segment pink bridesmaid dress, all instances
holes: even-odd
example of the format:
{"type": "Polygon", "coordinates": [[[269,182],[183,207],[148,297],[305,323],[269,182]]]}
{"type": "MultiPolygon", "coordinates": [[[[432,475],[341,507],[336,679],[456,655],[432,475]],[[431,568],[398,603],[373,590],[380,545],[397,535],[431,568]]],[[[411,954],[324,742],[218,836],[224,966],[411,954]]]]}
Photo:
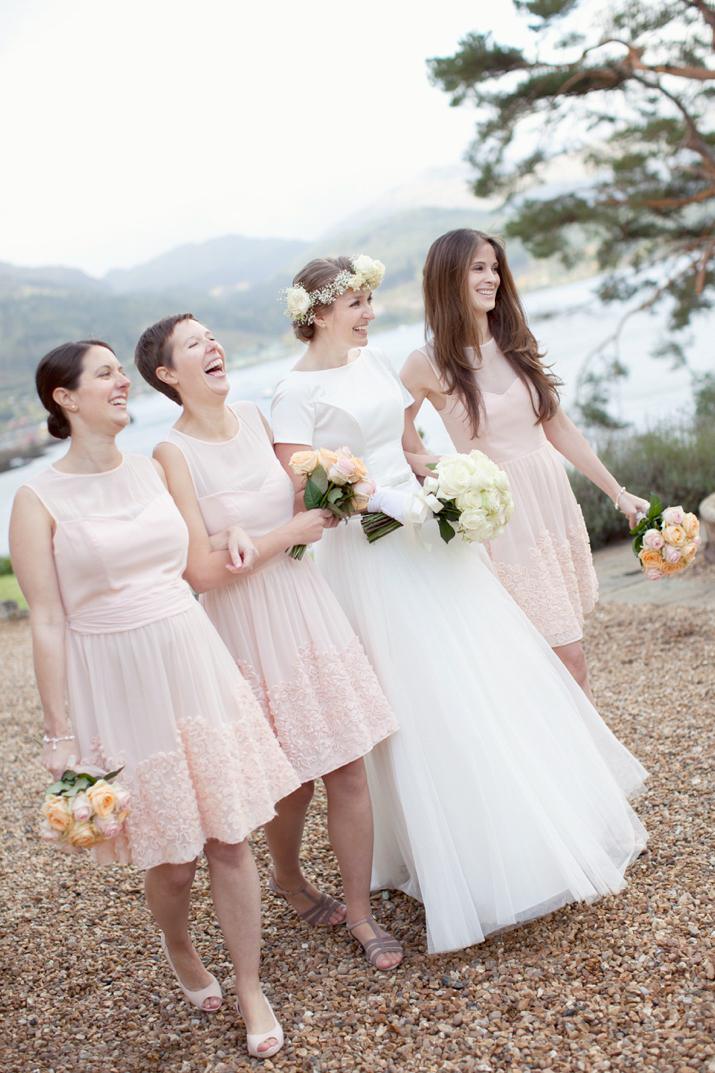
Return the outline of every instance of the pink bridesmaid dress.
{"type": "MultiPolygon", "coordinates": [[[[485,413],[476,439],[472,434],[465,407],[456,395],[449,396],[440,416],[457,451],[467,453],[474,448],[483,452],[508,474],[515,508],[504,534],[486,545],[500,580],[552,648],[580,640],[585,616],[596,604],[598,585],[593,565],[589,540],[581,510],[574,496],[563,462],[536,420],[529,389],[517,376],[502,394],[482,391],[485,413]]],[[[481,347],[482,365],[507,361],[493,339],[481,347]]],[[[420,348],[440,380],[430,345],[420,348]]]]}
{"type": "MultiPolygon", "coordinates": [[[[303,783],[359,758],[398,728],[397,723],[361,646],[334,596],[308,554],[298,561],[283,552],[267,560],[259,559],[249,574],[201,596],[201,602],[256,696],[283,749],[303,783]]],[[[211,535],[233,525],[239,525],[253,538],[288,524],[294,513],[294,485],[276,458],[257,406],[247,401],[230,406],[239,421],[236,436],[225,442],[204,442],[171,428],[165,440],[181,449],[189,468],[206,528],[211,535]]]]}
{"type": "Polygon", "coordinates": [[[132,793],[131,813],[119,837],[92,850],[99,861],[129,861],[142,868],[194,860],[209,838],[236,844],[275,815],[274,804],[300,784],[268,728],[250,689],[182,576],[188,552],[188,529],[149,458],[124,454],[117,469],[93,474],[68,474],[51,467],[27,483],[55,520],[54,557],[66,619],[67,699],[80,761],[107,770],[123,767],[119,781],[132,793]]]}

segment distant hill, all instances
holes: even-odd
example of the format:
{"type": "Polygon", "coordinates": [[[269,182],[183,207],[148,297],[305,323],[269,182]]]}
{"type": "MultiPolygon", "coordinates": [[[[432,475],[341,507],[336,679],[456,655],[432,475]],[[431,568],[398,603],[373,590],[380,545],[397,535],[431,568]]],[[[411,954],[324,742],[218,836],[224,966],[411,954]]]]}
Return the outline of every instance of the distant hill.
{"type": "Polygon", "coordinates": [[[114,293],[166,292],[178,289],[185,289],[219,293],[255,283],[270,277],[288,262],[299,256],[309,243],[296,240],[251,238],[235,235],[230,235],[198,243],[185,244],[130,270],[116,269],[105,274],[104,281],[114,293]]]}
{"type": "Polygon", "coordinates": [[[101,291],[107,289],[102,281],[90,276],[78,269],[61,266],[47,266],[36,268],[13,265],[0,261],[0,294],[10,294],[32,290],[74,290],[101,291]]]}
{"type": "MultiPolygon", "coordinates": [[[[344,226],[313,243],[279,239],[256,239],[234,236],[183,246],[134,269],[110,272],[102,281],[67,267],[28,268],[0,263],[0,432],[21,420],[38,420],[41,415],[34,393],[33,372],[41,355],[68,339],[99,337],[109,341],[128,370],[132,368],[134,344],[145,327],[166,314],[189,310],[213,328],[225,344],[230,359],[247,356],[260,360],[265,348],[273,352],[275,343],[290,334],[290,325],[278,300],[280,290],[289,285],[296,271],[313,256],[366,253],[385,262],[388,272],[375,300],[381,328],[412,322],[422,317],[421,271],[428,248],[437,236],[455,227],[472,227],[493,232],[500,225],[492,213],[475,201],[475,207],[410,207],[397,212],[377,211],[354,216],[344,226]]],[[[550,262],[534,262],[515,241],[509,243],[509,258],[519,285],[525,288],[564,282],[564,270],[550,262]]],[[[589,264],[585,261],[580,274],[588,274],[589,264]]]]}

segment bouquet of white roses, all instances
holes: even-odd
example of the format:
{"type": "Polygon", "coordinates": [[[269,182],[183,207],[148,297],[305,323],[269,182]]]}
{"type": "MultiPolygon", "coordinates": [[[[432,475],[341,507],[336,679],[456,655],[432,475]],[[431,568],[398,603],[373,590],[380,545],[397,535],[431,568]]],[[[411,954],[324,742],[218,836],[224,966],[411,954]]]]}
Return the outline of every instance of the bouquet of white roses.
{"type": "MultiPolygon", "coordinates": [[[[432,510],[436,518],[442,539],[447,543],[458,533],[468,542],[482,542],[495,539],[503,532],[513,512],[514,506],[507,475],[481,451],[473,450],[468,454],[455,453],[441,456],[437,464],[429,466],[436,474],[425,479],[421,496],[414,497],[432,510]]],[[[399,527],[401,523],[381,513],[366,514],[362,520],[363,529],[371,543],[399,527]]]]}
{"type": "MultiPolygon", "coordinates": [[[[369,498],[375,491],[375,483],[367,476],[367,469],[361,459],[353,455],[348,447],[343,447],[334,452],[323,448],[312,451],[295,452],[291,457],[290,466],[297,475],[306,477],[304,501],[307,510],[319,508],[328,509],[340,519],[347,519],[351,514],[365,509],[369,498]]],[[[293,559],[302,559],[307,545],[293,545],[289,552],[293,559]]]]}
{"type": "Polygon", "coordinates": [[[634,536],[633,549],[640,562],[641,568],[649,580],[659,580],[665,576],[671,576],[691,565],[701,541],[699,534],[699,520],[695,514],[685,512],[682,506],[663,508],[660,499],[653,493],[648,512],[630,533],[634,536]]]}
{"type": "Polygon", "coordinates": [[[96,775],[85,772],[65,771],[61,779],[47,789],[41,810],[43,822],[40,828],[41,837],[50,842],[60,844],[60,848],[72,853],[112,839],[119,834],[129,813],[130,793],[117,783],[111,784],[110,780],[120,773],[121,768],[104,775],[96,775]]]}

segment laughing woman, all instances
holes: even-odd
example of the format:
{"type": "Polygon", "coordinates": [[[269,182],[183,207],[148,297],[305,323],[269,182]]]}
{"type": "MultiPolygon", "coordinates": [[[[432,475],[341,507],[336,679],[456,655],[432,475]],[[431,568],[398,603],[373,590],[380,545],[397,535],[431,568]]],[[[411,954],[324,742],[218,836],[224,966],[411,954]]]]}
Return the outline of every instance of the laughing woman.
{"type": "Polygon", "coordinates": [[[315,926],[345,923],[376,969],[392,969],[402,958],[401,948],[371,917],[369,889],[373,841],[372,814],[363,755],[398,727],[362,649],[339,606],[309,557],[297,561],[286,554],[292,545],[319,541],[330,513],[316,510],[294,514],[294,486],[275,457],[270,430],[253,402],[225,403],[229,389],[223,350],[210,331],[188,314],[165,318],[145,331],[136,347],[136,363],[145,380],[183,407],[180,418],[154,451],[191,533],[187,577],[241,670],[252,686],[271,725],[303,786],[277,805],[278,816],[264,827],[275,868],[270,880],[271,890],[288,901],[299,915],[315,926]],[[309,884],[300,867],[300,847],[306,813],[317,777],[322,777],[327,792],[329,837],[342,873],[346,906],[309,884]],[[254,541],[259,556],[255,566],[245,563],[229,574],[210,540],[240,525],[254,541]]]}
{"type": "Polygon", "coordinates": [[[201,964],[188,933],[189,902],[198,854],[206,853],[215,908],[235,971],[237,1003],[247,1025],[249,1053],[263,1059],[279,1051],[284,1035],[262,993],[258,975],[260,943],[260,890],[247,835],[275,814],[274,805],[299,782],[268,729],[252,693],[182,577],[188,546],[186,527],[167,490],[160,466],[148,458],[119,453],[114,437],[128,424],[127,402],[129,382],[111,348],[98,340],[64,344],[43,357],[35,375],[40,399],[50,414],[47,426],[54,437],[71,440],[68,453],[17,491],[9,533],[13,565],[31,610],[34,662],[45,722],[43,763],[57,779],[74,762],[107,770],[122,767],[122,782],[132,793],[132,810],[121,835],[93,850],[102,863],[121,859],[145,870],[146,901],[161,931],[161,945],[188,1002],[210,1013],[221,1005],[221,987],[201,964]],[[71,723],[64,710],[66,693],[71,723]]]}

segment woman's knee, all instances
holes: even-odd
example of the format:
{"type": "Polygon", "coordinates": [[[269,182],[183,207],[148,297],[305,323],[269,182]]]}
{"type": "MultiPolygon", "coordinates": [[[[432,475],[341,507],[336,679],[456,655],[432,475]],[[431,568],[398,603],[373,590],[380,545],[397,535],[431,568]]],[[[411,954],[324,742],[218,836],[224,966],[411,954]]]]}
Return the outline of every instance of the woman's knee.
{"type": "Polygon", "coordinates": [[[310,780],[298,786],[297,789],[277,803],[276,810],[279,814],[295,810],[300,811],[305,811],[309,807],[313,797],[315,786],[314,781],[310,780]]]}
{"type": "Polygon", "coordinates": [[[204,852],[209,864],[219,864],[225,866],[240,867],[251,853],[246,839],[239,843],[229,844],[216,839],[209,839],[204,845],[204,852]]]}
{"type": "Polygon", "coordinates": [[[363,758],[359,758],[327,774],[323,777],[328,795],[336,793],[358,797],[368,793],[367,777],[363,758]]]}
{"type": "Polygon", "coordinates": [[[161,887],[168,893],[172,895],[179,895],[190,889],[194,880],[196,868],[196,860],[179,864],[163,864],[150,869],[146,872],[146,883],[156,887],[161,887]]]}

